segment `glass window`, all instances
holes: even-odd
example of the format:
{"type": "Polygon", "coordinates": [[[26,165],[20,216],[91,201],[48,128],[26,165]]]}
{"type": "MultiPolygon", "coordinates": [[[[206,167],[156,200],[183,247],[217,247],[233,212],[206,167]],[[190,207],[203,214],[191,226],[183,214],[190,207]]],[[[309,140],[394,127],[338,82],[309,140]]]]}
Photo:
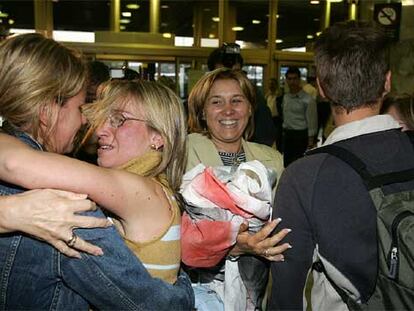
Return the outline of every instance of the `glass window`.
{"type": "Polygon", "coordinates": [[[243,66],[243,71],[245,71],[249,80],[260,89],[263,91],[263,78],[264,73],[263,66],[249,65],[245,65],[247,66],[243,66]]]}
{"type": "Polygon", "coordinates": [[[34,29],[34,5],[33,0],[29,0],[27,1],[24,0],[20,1],[1,1],[0,4],[0,24],[5,29],[11,28],[34,29]]]}
{"type": "MultiPolygon", "coordinates": [[[[325,20],[326,1],[311,1],[316,3],[312,5],[310,0],[279,0],[277,20],[277,39],[276,41],[278,50],[304,51],[312,49],[312,44],[323,27],[325,20]]],[[[349,6],[348,1],[331,1],[330,6],[330,23],[331,25],[339,21],[344,21],[348,19],[348,10],[349,6]]]]}
{"type": "Polygon", "coordinates": [[[162,0],[160,3],[160,33],[171,33],[176,35],[174,36],[189,37],[193,37],[193,12],[194,6],[193,2],[187,1],[178,1],[162,0]]]}
{"type": "Polygon", "coordinates": [[[53,1],[53,10],[54,30],[95,31],[104,31],[109,30],[110,8],[110,1],[95,0],[89,1],[67,0],[53,1]]]}
{"type": "Polygon", "coordinates": [[[131,0],[121,0],[120,31],[143,32],[149,32],[149,23],[150,9],[149,0],[129,1],[131,0]]]}
{"type": "Polygon", "coordinates": [[[228,28],[230,38],[233,38],[238,41],[242,48],[264,48],[267,46],[268,28],[269,1],[263,0],[230,0],[229,5],[229,18],[230,24],[228,28]]]}
{"type": "Polygon", "coordinates": [[[194,9],[198,12],[198,16],[199,20],[198,27],[200,27],[199,31],[201,38],[201,42],[200,46],[205,47],[218,47],[219,42],[218,38],[219,20],[218,5],[218,1],[199,1],[194,9]]]}
{"type": "Polygon", "coordinates": [[[312,41],[320,30],[320,24],[322,19],[322,15],[324,7],[324,2],[321,1],[319,5],[314,5],[310,4],[310,1],[290,1],[286,0],[284,1],[279,1],[277,20],[277,38],[276,42],[278,50],[283,50],[295,48],[305,47],[308,41],[312,41]]]}

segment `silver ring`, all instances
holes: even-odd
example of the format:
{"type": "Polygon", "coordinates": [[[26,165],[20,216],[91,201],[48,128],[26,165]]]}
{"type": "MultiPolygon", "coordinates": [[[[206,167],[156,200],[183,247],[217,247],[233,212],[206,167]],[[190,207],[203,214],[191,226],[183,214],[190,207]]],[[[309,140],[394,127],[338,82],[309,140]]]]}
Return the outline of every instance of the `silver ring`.
{"type": "Polygon", "coordinates": [[[72,231],[72,235],[71,237],[66,243],[69,247],[73,247],[75,244],[77,239],[77,235],[73,232],[72,231]]]}

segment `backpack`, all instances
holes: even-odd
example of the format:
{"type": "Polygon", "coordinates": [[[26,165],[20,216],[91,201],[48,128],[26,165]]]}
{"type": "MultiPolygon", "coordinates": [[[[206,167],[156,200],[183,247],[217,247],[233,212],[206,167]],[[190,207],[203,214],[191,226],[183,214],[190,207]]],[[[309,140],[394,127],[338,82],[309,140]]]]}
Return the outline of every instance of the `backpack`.
{"type": "MultiPolygon", "coordinates": [[[[346,163],[359,174],[363,180],[377,211],[378,268],[375,289],[367,302],[363,303],[353,293],[358,292],[348,279],[321,258],[316,249],[311,272],[308,276],[307,285],[310,278],[313,293],[312,304],[313,310],[414,310],[414,189],[385,195],[382,190],[382,186],[414,180],[414,168],[402,171],[383,174],[373,176],[367,170],[365,163],[349,150],[336,145],[329,145],[309,151],[307,155],[322,153],[327,153],[338,158],[346,163]]],[[[414,144],[414,139],[410,137],[414,144]]]]}

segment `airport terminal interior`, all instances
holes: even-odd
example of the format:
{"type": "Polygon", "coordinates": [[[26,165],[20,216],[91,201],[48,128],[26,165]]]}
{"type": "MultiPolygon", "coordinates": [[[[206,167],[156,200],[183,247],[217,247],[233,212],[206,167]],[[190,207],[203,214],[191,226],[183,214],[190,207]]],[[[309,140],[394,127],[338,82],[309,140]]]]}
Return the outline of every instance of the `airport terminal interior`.
{"type": "Polygon", "coordinates": [[[0,293],[0,310],[40,310],[36,302],[57,310],[139,309],[154,310],[274,310],[284,306],[303,305],[306,310],[345,310],[345,304],[359,310],[367,301],[372,311],[379,300],[386,310],[414,310],[413,253],[414,139],[414,0],[0,0],[0,199],[0,254],[0,293]],[[364,23],[335,23],[355,20],[373,22],[385,32],[364,23]],[[57,189],[83,193],[79,195],[53,193],[57,189]],[[13,135],[33,148],[28,147],[8,136],[13,135]],[[37,189],[17,196],[23,189],[37,189]],[[211,60],[216,51],[221,59],[211,60]],[[190,275],[179,274],[181,268],[190,275]]]}
{"type": "Polygon", "coordinates": [[[129,68],[138,72],[142,78],[156,79],[164,75],[172,83],[181,98],[186,98],[193,85],[207,70],[207,57],[212,50],[226,42],[239,44],[244,61],[244,69],[252,81],[266,93],[270,77],[280,81],[279,87],[284,87],[284,74],[289,66],[295,65],[300,68],[303,81],[308,75],[314,76],[312,44],[321,31],[333,23],[350,19],[373,20],[386,27],[395,42],[392,58],[399,61],[393,63],[393,74],[394,88],[400,93],[414,89],[414,0],[395,1],[379,0],[221,0],[133,0],[39,0],[25,1],[0,1],[0,26],[12,33],[20,33],[37,31],[82,51],[89,59],[102,61],[109,66],[114,77],[122,73],[121,68],[129,68]],[[383,16],[381,12],[383,7],[391,13],[383,16]]]}

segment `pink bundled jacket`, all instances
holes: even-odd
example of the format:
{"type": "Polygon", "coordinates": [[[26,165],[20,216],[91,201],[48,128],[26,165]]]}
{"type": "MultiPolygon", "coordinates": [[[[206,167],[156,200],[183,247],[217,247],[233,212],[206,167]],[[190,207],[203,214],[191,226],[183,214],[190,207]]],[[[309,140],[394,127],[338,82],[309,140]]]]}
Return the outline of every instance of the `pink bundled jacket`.
{"type": "Polygon", "coordinates": [[[257,160],[240,164],[235,173],[231,172],[231,167],[225,167],[207,168],[201,163],[184,175],[182,189],[183,196],[187,203],[186,210],[182,218],[182,232],[181,236],[182,248],[182,260],[187,266],[203,268],[216,266],[226,255],[231,247],[235,244],[240,225],[244,222],[249,221],[249,226],[258,228],[269,219],[271,210],[272,174],[257,160]]]}

